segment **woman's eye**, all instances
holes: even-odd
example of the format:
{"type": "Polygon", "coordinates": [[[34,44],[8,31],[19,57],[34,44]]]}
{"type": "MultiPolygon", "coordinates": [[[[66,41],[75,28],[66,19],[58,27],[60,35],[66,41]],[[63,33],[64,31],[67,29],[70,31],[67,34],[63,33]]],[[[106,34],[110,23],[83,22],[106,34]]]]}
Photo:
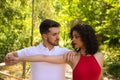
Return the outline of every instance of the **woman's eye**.
{"type": "Polygon", "coordinates": [[[71,39],[76,38],[76,39],[80,37],[81,36],[72,36],[71,39]]]}
{"type": "Polygon", "coordinates": [[[76,36],[74,37],[79,38],[81,36],[76,36]]]}

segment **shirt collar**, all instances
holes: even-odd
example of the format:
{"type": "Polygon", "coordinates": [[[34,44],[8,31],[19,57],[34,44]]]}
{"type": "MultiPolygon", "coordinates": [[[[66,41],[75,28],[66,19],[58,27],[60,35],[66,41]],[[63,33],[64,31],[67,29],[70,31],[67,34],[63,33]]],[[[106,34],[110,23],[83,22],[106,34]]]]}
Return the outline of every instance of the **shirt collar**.
{"type": "MultiPolygon", "coordinates": [[[[44,46],[42,42],[39,47],[40,47],[40,49],[46,50],[50,50],[44,46]]],[[[54,46],[54,48],[49,51],[51,51],[55,50],[60,46],[54,46]]]]}

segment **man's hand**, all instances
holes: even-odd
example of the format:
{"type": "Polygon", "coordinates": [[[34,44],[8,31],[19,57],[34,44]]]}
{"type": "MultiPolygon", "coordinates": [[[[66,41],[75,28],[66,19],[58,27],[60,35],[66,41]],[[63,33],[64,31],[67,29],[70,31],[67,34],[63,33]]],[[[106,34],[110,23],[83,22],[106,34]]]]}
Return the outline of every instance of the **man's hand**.
{"type": "Polygon", "coordinates": [[[12,65],[18,63],[18,58],[15,54],[17,53],[15,52],[12,52],[8,53],[5,57],[5,64],[8,65],[12,65]]]}

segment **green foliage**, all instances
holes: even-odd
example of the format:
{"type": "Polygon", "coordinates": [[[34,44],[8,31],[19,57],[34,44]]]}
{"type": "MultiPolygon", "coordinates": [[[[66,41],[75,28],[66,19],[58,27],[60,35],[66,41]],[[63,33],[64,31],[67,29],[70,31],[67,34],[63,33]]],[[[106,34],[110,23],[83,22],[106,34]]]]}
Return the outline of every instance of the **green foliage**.
{"type": "Polygon", "coordinates": [[[112,75],[114,77],[120,79],[120,63],[113,63],[112,65],[111,63],[107,69],[108,73],[112,75]]]}
{"type": "Polygon", "coordinates": [[[96,28],[98,32],[98,33],[102,34],[105,38],[104,43],[106,43],[110,45],[116,45],[120,44],[120,27],[119,29],[120,25],[120,14],[119,16],[120,12],[120,8],[119,4],[120,6],[120,1],[118,0],[113,1],[115,0],[113,0],[109,2],[106,2],[106,6],[107,5],[104,18],[105,18],[102,24],[100,24],[102,25],[96,28]]]}
{"type": "MultiPolygon", "coordinates": [[[[92,25],[93,27],[96,31],[100,38],[101,43],[102,43],[114,46],[115,44],[115,46],[120,44],[120,24],[120,9],[120,5],[119,7],[120,1],[118,0],[96,0],[98,1],[92,0],[89,1],[85,0],[46,0],[42,1],[40,0],[36,0],[35,4],[35,19],[36,25],[35,23],[36,28],[35,30],[35,34],[36,36],[40,33],[36,30],[38,29],[37,26],[39,26],[39,23],[43,20],[47,18],[54,19],[59,22],[61,23],[61,32],[60,34],[62,39],[61,40],[60,45],[62,46],[66,46],[69,42],[68,38],[69,38],[68,34],[69,34],[70,27],[71,27],[78,23],[86,23],[92,25]],[[39,21],[40,18],[41,21],[39,21]]],[[[36,38],[38,39],[37,36],[36,38]]]]}
{"type": "Polygon", "coordinates": [[[104,66],[107,72],[107,74],[109,74],[116,78],[120,78],[120,68],[119,70],[120,64],[120,48],[116,46],[115,48],[115,46],[111,47],[107,45],[102,45],[100,48],[101,53],[105,54],[104,55],[104,66]]]}
{"type": "Polygon", "coordinates": [[[31,24],[30,24],[31,22],[30,13],[28,13],[30,9],[28,6],[30,5],[27,5],[29,1],[19,0],[3,0],[1,1],[0,2],[0,12],[1,10],[0,17],[0,61],[1,63],[4,59],[5,54],[11,51],[17,50],[27,46],[31,44],[29,44],[30,40],[30,33],[29,35],[30,31],[29,31],[31,24]]]}
{"type": "MultiPolygon", "coordinates": [[[[92,26],[96,31],[99,37],[99,41],[103,44],[100,49],[100,51],[104,54],[105,60],[105,65],[104,65],[107,69],[108,73],[116,77],[119,77],[119,70],[116,70],[116,67],[119,67],[120,57],[120,8],[120,0],[71,0],[33,0],[35,1],[34,6],[34,33],[33,44],[36,44],[42,41],[41,37],[39,33],[39,29],[38,28],[40,24],[40,22],[47,18],[53,19],[61,23],[60,32],[60,46],[62,47],[66,47],[72,49],[71,44],[71,40],[69,39],[69,35],[70,29],[71,27],[78,23],[86,23],[92,25],[92,26]]],[[[5,55],[8,52],[20,49],[25,47],[30,46],[31,28],[31,23],[32,5],[31,0],[1,0],[0,3],[0,52],[0,62],[2,62],[5,55]]]]}
{"type": "Polygon", "coordinates": [[[101,40],[101,42],[109,45],[116,45],[120,44],[120,27],[119,29],[120,25],[120,1],[118,0],[96,0],[98,1],[92,0],[61,0],[51,0],[54,8],[55,8],[55,17],[57,17],[61,23],[62,24],[69,27],[75,25],[77,23],[85,23],[89,24],[93,26],[97,32],[98,35],[99,33],[101,40]]]}

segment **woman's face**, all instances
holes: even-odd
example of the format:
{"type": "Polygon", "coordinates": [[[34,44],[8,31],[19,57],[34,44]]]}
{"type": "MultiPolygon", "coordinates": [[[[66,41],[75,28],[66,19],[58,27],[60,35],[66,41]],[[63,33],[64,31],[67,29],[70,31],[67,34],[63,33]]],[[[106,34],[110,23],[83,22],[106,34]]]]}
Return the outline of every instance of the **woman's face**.
{"type": "Polygon", "coordinates": [[[77,31],[73,31],[72,34],[72,44],[75,49],[78,48],[82,49],[83,47],[84,49],[84,44],[78,32],[77,31]]]}

